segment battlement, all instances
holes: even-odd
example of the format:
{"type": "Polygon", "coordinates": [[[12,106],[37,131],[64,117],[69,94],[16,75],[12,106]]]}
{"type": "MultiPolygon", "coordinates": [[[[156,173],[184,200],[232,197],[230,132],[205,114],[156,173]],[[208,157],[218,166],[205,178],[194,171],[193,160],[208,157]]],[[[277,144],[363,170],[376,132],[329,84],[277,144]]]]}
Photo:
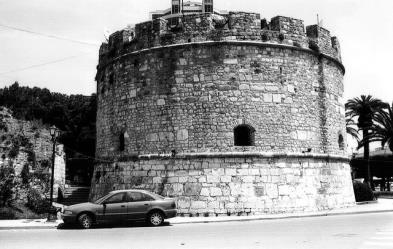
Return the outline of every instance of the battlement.
{"type": "Polygon", "coordinates": [[[128,27],[120,31],[113,33],[109,38],[108,43],[103,43],[100,49],[100,63],[114,57],[120,56],[123,54],[156,47],[178,44],[183,44],[197,42],[220,41],[251,41],[265,43],[288,45],[313,50],[317,52],[326,54],[341,61],[340,46],[337,38],[331,36],[329,31],[317,25],[308,26],[305,30],[303,20],[288,17],[280,16],[273,17],[269,22],[265,19],[261,19],[260,14],[256,13],[242,12],[230,12],[225,15],[219,15],[211,13],[206,13],[187,15],[180,17],[176,17],[176,22],[166,19],[159,18],[149,21],[137,24],[133,27],[128,27]]]}

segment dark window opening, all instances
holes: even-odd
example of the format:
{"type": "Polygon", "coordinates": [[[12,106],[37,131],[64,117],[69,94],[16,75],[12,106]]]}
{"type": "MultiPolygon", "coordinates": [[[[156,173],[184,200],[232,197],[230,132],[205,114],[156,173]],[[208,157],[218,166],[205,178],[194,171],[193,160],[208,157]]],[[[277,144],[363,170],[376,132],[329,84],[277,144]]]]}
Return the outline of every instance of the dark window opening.
{"type": "Polygon", "coordinates": [[[109,76],[109,84],[112,85],[113,85],[114,81],[114,76],[115,75],[111,74],[109,76]]]}
{"type": "Polygon", "coordinates": [[[180,6],[178,5],[173,5],[172,8],[172,14],[179,13],[180,11],[180,6]]]}
{"type": "Polygon", "coordinates": [[[240,125],[234,128],[234,145],[237,146],[254,146],[255,144],[255,130],[252,126],[243,124],[245,125],[240,125]]]}
{"type": "Polygon", "coordinates": [[[137,59],[135,59],[133,63],[133,64],[136,69],[139,65],[139,60],[137,59]]]}
{"type": "Polygon", "coordinates": [[[119,137],[119,149],[120,151],[124,151],[125,149],[125,138],[124,133],[121,133],[119,137]]]}
{"type": "Polygon", "coordinates": [[[344,150],[345,147],[343,135],[341,134],[339,134],[338,139],[339,148],[340,150],[344,150]]]}
{"type": "Polygon", "coordinates": [[[205,12],[208,13],[212,13],[213,11],[213,6],[211,5],[205,5],[205,12]]]}
{"type": "Polygon", "coordinates": [[[179,24],[179,19],[177,18],[174,18],[170,19],[170,24],[171,26],[175,26],[179,24]]]}

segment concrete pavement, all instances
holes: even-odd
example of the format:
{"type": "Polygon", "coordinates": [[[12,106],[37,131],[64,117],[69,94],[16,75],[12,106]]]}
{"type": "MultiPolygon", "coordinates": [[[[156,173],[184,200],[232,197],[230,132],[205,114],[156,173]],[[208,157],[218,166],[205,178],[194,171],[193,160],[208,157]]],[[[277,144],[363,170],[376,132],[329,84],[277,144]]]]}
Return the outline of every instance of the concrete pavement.
{"type": "MultiPolygon", "coordinates": [[[[316,212],[298,213],[272,214],[268,214],[248,216],[230,216],[208,217],[176,217],[168,220],[170,224],[204,223],[221,222],[246,221],[292,218],[327,216],[341,215],[358,214],[370,213],[393,212],[393,199],[379,199],[376,202],[360,203],[352,207],[339,209],[320,211],[316,212]]],[[[47,222],[46,219],[38,219],[34,220],[30,219],[21,219],[19,220],[0,220],[0,230],[15,229],[51,229],[55,228],[63,222],[60,219],[53,222],[47,222]]]]}
{"type": "Polygon", "coordinates": [[[244,222],[218,222],[189,224],[166,224],[160,227],[149,227],[142,224],[126,224],[110,226],[98,226],[92,229],[83,230],[75,226],[68,226],[57,229],[0,230],[0,248],[9,249],[18,249],[22,248],[37,249],[49,248],[54,249],[105,249],[109,248],[124,249],[148,249],[152,248],[169,249],[197,249],[201,248],[250,249],[280,249],[284,248],[299,249],[393,249],[393,212],[379,213],[358,214],[350,215],[337,215],[317,217],[309,217],[297,219],[282,219],[256,220],[244,222]]]}

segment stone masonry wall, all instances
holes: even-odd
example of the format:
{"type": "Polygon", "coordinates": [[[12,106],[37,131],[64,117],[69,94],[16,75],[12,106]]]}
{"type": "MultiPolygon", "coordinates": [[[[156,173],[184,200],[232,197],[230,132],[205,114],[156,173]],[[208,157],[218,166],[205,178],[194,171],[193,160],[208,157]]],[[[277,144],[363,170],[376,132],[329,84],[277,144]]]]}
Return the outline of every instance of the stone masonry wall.
{"type": "Polygon", "coordinates": [[[315,211],[349,206],[353,204],[354,199],[348,162],[339,158],[326,160],[323,156],[309,155],[272,155],[242,154],[232,154],[185,156],[180,155],[173,158],[161,156],[142,159],[138,161],[118,162],[111,164],[101,164],[97,166],[92,185],[92,199],[97,198],[112,190],[135,188],[146,189],[167,196],[176,197],[179,215],[211,215],[243,215],[269,213],[315,211]]]}
{"type": "Polygon", "coordinates": [[[345,155],[345,124],[343,94],[343,78],[345,69],[341,62],[340,47],[337,37],[331,37],[329,31],[316,25],[305,28],[302,20],[280,16],[274,17],[269,23],[257,13],[231,12],[227,15],[204,14],[183,16],[177,25],[169,25],[172,21],[157,19],[126,28],[111,35],[108,42],[101,46],[97,71],[97,137],[96,156],[104,162],[96,165],[92,182],[91,199],[97,198],[115,189],[137,188],[146,189],[176,198],[180,215],[225,215],[313,211],[348,206],[354,204],[354,198],[348,161],[345,155]],[[246,125],[255,129],[255,143],[250,146],[234,146],[234,128],[240,125],[246,125]]]}
{"type": "Polygon", "coordinates": [[[339,147],[338,136],[345,133],[344,107],[342,99],[343,89],[343,71],[334,62],[294,49],[248,44],[198,44],[168,49],[159,49],[131,55],[116,61],[102,72],[98,82],[97,155],[106,157],[126,155],[178,152],[241,151],[245,149],[253,151],[292,152],[301,152],[310,148],[317,153],[344,154],[344,150],[339,147]],[[249,124],[255,128],[255,145],[248,148],[233,146],[233,128],[242,123],[249,124]],[[119,135],[122,131],[126,133],[126,148],[124,152],[119,152],[119,135]]]}

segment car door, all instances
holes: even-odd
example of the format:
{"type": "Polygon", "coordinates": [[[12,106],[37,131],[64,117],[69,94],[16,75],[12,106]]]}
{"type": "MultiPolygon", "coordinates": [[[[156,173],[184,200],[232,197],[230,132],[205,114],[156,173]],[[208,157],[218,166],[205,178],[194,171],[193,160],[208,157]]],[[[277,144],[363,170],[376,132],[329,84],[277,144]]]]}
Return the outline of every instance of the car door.
{"type": "Polygon", "coordinates": [[[128,192],[128,197],[129,201],[127,207],[128,219],[130,220],[134,220],[145,219],[151,203],[154,199],[150,196],[140,192],[128,192]]]}
{"type": "Polygon", "coordinates": [[[125,220],[127,217],[127,198],[126,194],[124,192],[120,193],[117,193],[113,195],[107,199],[103,202],[103,219],[107,221],[114,221],[125,220]]]}

